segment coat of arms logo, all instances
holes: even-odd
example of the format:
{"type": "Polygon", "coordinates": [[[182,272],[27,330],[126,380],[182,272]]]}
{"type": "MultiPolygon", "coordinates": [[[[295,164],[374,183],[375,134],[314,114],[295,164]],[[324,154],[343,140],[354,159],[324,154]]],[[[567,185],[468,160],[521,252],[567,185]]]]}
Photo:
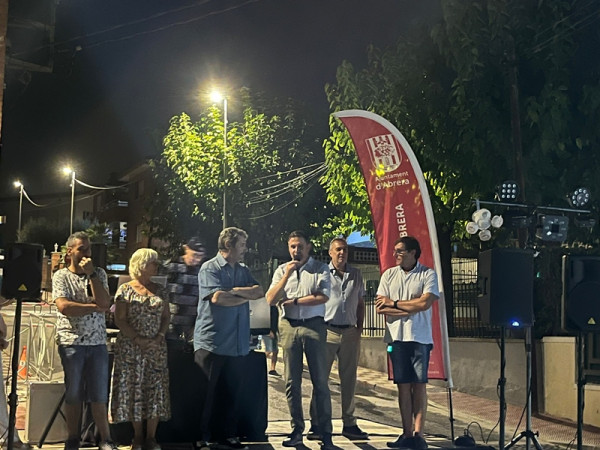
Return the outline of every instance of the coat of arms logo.
{"type": "Polygon", "coordinates": [[[382,171],[385,173],[393,172],[401,165],[401,155],[398,151],[392,134],[386,134],[366,139],[366,142],[373,165],[378,173],[382,171]]]}

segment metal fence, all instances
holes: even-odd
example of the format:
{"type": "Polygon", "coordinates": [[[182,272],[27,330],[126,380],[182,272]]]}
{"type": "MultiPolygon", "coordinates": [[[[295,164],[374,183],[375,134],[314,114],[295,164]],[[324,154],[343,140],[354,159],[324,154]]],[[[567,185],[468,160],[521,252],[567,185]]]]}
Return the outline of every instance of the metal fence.
{"type": "MultiPolygon", "coordinates": [[[[446,308],[449,336],[454,337],[476,337],[483,338],[499,336],[500,328],[482,323],[479,317],[478,304],[477,259],[452,258],[453,303],[446,308]]],[[[385,317],[376,313],[375,300],[380,278],[379,266],[367,258],[361,257],[360,262],[351,264],[361,271],[366,289],[365,304],[365,313],[363,335],[370,337],[383,337],[386,329],[385,317]]],[[[274,268],[277,262],[266,264],[255,261],[249,264],[254,276],[266,290],[270,284],[274,268]]]]}
{"type": "MultiPolygon", "coordinates": [[[[498,337],[500,332],[499,327],[485,324],[481,322],[478,307],[477,259],[452,258],[453,302],[451,306],[446,308],[449,336],[454,337],[498,337]]],[[[365,319],[363,335],[371,337],[382,337],[385,332],[385,318],[376,313],[374,302],[380,277],[378,266],[360,266],[366,288],[365,307],[365,319]]]]}

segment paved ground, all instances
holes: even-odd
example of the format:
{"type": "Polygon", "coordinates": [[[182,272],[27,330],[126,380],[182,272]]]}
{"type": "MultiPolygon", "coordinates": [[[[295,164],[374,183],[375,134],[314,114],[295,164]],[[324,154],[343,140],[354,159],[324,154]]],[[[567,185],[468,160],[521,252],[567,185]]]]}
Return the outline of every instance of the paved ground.
{"type": "MultiPolygon", "coordinates": [[[[359,426],[370,434],[369,441],[350,441],[340,435],[342,424],[340,419],[339,392],[335,367],[331,380],[334,433],[333,442],[342,449],[354,449],[373,450],[386,448],[386,442],[394,440],[401,431],[399,427],[400,421],[395,387],[388,381],[386,374],[364,368],[359,368],[359,385],[357,389],[357,414],[359,426]]],[[[499,406],[498,402],[454,391],[452,394],[454,437],[459,437],[467,428],[480,446],[486,443],[497,449],[499,440],[498,429],[499,406]]],[[[426,438],[430,448],[452,447],[452,434],[447,390],[437,386],[430,386],[426,438]]],[[[269,377],[269,420],[267,432],[270,441],[252,444],[252,450],[273,449],[282,449],[281,442],[289,430],[289,417],[284,391],[284,384],[281,378],[269,377]]],[[[576,448],[576,424],[562,422],[549,418],[533,417],[531,430],[538,433],[538,439],[545,450],[556,449],[576,448]]],[[[507,405],[505,444],[525,429],[524,406],[507,405]]],[[[17,425],[20,434],[24,437],[28,382],[22,379],[19,383],[19,403],[17,425]]],[[[583,443],[586,450],[600,447],[600,430],[586,430],[583,434],[583,443]]],[[[52,380],[61,380],[60,363],[50,358],[42,364],[46,369],[51,366],[52,380]]],[[[53,399],[35,408],[42,416],[43,423],[57,402],[53,399]]],[[[54,349],[52,338],[48,333],[38,339],[40,347],[47,343],[50,350],[54,349]]],[[[319,449],[319,443],[305,440],[300,450],[319,449]]],[[[308,410],[309,379],[305,379],[305,411],[308,410]]],[[[8,367],[8,355],[5,351],[3,355],[5,377],[8,367]]],[[[57,449],[62,448],[62,444],[44,444],[44,448],[57,449]]],[[[514,448],[526,448],[525,439],[521,439],[514,448]]],[[[27,341],[28,337],[24,335],[24,341],[29,342],[31,347],[35,347],[35,339],[27,341]]],[[[175,449],[191,448],[180,444],[175,446],[167,446],[175,449]]],[[[284,369],[280,363],[278,370],[284,369]]],[[[47,327],[38,327],[41,331],[47,327]]]]}

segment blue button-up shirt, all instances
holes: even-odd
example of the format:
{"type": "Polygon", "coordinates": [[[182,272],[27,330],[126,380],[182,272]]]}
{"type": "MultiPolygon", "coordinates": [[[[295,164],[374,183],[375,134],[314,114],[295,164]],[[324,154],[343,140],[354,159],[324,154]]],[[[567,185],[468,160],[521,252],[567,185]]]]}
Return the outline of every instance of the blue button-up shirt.
{"type": "Polygon", "coordinates": [[[203,349],[219,355],[232,356],[241,356],[249,354],[250,327],[248,302],[235,306],[225,306],[217,305],[211,302],[212,296],[216,291],[229,291],[235,287],[251,287],[259,284],[253,277],[245,265],[237,263],[232,267],[220,253],[217,256],[203,264],[198,274],[199,292],[198,312],[194,332],[194,350],[203,349]]]}

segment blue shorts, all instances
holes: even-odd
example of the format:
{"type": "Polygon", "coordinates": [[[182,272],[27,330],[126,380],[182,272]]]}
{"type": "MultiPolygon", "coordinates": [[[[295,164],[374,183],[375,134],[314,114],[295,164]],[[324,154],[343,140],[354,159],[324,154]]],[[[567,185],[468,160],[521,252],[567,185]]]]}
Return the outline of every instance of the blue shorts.
{"type": "Polygon", "coordinates": [[[268,335],[264,335],[262,336],[262,340],[264,347],[264,351],[268,353],[275,352],[273,351],[278,351],[278,339],[276,336],[272,338],[268,335]]]}
{"type": "Polygon", "coordinates": [[[109,375],[109,362],[108,353],[106,345],[96,345],[92,346],[80,345],[71,345],[69,346],[59,345],[58,350],[64,371],[65,397],[66,404],[75,404],[83,402],[104,403],[108,403],[109,375]]]}
{"type": "Polygon", "coordinates": [[[415,342],[406,342],[394,341],[391,345],[391,352],[388,353],[391,361],[393,372],[393,380],[395,384],[416,383],[428,383],[428,370],[430,353],[433,346],[432,344],[423,344],[415,342]]]}

